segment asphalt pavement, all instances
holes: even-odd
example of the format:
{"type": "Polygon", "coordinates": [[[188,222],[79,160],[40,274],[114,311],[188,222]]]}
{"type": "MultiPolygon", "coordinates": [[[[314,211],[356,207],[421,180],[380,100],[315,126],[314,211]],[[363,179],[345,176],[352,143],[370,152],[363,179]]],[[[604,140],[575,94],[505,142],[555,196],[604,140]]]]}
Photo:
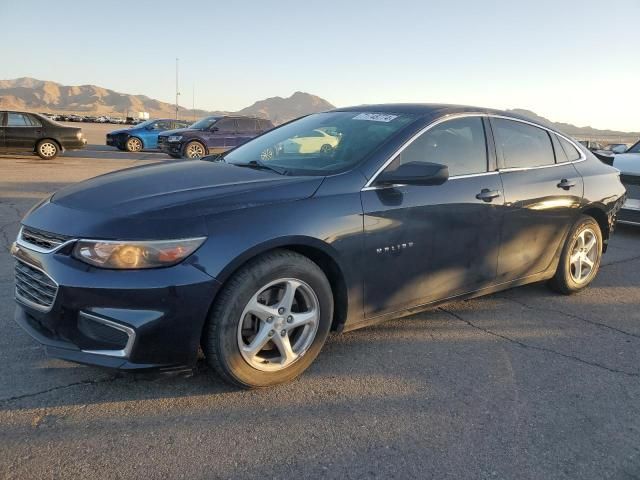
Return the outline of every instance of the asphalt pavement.
{"type": "Polygon", "coordinates": [[[469,301],[456,302],[437,309],[330,338],[317,360],[301,378],[287,385],[260,391],[242,391],[226,386],[201,362],[192,373],[125,375],[47,358],[41,348],[13,322],[13,263],[8,251],[24,213],[44,195],[72,182],[117,169],[167,158],[150,152],[135,155],[91,148],[79,156],[67,155],[46,163],[29,156],[0,159],[0,478],[189,478],[262,478],[617,479],[640,479],[640,229],[619,227],[596,280],[589,289],[571,298],[554,294],[543,285],[528,286],[469,301]]]}

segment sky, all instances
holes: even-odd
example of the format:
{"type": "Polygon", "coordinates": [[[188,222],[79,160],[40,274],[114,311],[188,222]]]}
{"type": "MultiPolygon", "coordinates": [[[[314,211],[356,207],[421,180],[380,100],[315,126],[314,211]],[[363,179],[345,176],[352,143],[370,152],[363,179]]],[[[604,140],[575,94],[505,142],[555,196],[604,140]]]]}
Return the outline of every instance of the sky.
{"type": "Polygon", "coordinates": [[[640,0],[460,0],[440,1],[418,0],[324,0],[313,2],[281,0],[203,1],[128,0],[0,0],[0,80],[29,76],[69,85],[93,84],[130,94],[141,94],[172,103],[175,98],[175,58],[180,58],[181,105],[209,110],[238,110],[268,96],[289,96],[297,90],[316,94],[337,106],[395,102],[437,102],[474,105],[498,108],[527,108],[554,121],[629,131],[640,131],[640,0]]]}

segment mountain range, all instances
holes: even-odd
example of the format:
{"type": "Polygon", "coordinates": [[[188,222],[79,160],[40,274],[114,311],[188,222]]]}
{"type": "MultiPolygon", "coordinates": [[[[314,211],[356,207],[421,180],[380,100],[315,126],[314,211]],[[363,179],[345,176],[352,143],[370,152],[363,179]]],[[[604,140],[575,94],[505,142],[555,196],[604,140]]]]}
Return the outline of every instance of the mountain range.
{"type": "MultiPolygon", "coordinates": [[[[175,105],[150,98],[143,95],[129,95],[94,85],[66,86],[53,82],[25,77],[11,80],[0,80],[0,109],[38,112],[92,115],[137,116],[137,112],[148,112],[151,117],[173,117],[175,113],[175,105]]],[[[200,117],[213,114],[234,113],[271,119],[277,125],[303,115],[335,108],[331,103],[317,96],[302,92],[296,92],[288,98],[274,97],[261,100],[237,112],[193,110],[180,107],[180,116],[184,118],[200,117]]]]}
{"type": "MultiPolygon", "coordinates": [[[[173,117],[175,113],[175,105],[142,95],[133,95],[121,93],[95,85],[67,86],[53,82],[24,77],[11,80],[0,80],[0,109],[58,113],[73,113],[87,115],[114,115],[118,116],[137,115],[137,112],[148,112],[151,117],[173,117]]],[[[256,116],[272,120],[277,125],[303,115],[328,110],[335,108],[330,102],[314,95],[299,91],[287,98],[273,97],[258,101],[251,105],[236,112],[193,110],[180,107],[180,115],[184,118],[200,117],[213,114],[230,113],[256,116]]],[[[620,136],[639,137],[640,133],[597,129],[590,127],[580,127],[565,123],[553,122],[529,110],[515,109],[511,111],[554,126],[567,134],[576,136],[605,137],[620,136]]]]}

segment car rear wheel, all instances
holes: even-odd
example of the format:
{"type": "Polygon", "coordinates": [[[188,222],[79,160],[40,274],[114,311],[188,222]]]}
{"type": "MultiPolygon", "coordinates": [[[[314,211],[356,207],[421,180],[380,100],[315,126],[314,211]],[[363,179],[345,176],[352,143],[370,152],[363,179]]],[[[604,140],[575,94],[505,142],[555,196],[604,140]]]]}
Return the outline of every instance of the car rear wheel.
{"type": "Polygon", "coordinates": [[[312,362],[321,350],[329,331],[333,314],[333,298],[330,285],[322,270],[313,262],[304,256],[285,250],[277,250],[253,260],[239,270],[225,285],[217,298],[203,335],[203,348],[208,362],[224,380],[244,388],[265,387],[292,380],[303,372],[312,362]]]}
{"type": "Polygon", "coordinates": [[[601,229],[595,219],[584,214],[575,225],[566,240],[559,262],[555,276],[549,282],[549,286],[554,290],[564,294],[570,294],[578,292],[588,286],[594,279],[598,271],[601,260],[603,243],[601,229]]]}
{"type": "Polygon", "coordinates": [[[127,141],[125,145],[125,147],[126,151],[131,152],[138,152],[142,151],[143,147],[143,143],[142,142],[139,138],[135,137],[130,137],[127,141]]]}
{"type": "Polygon", "coordinates": [[[36,153],[41,159],[48,160],[54,159],[59,153],[59,148],[56,142],[49,140],[41,140],[36,147],[36,153]]]}
{"type": "Polygon", "coordinates": [[[206,154],[206,150],[205,146],[201,143],[197,141],[191,141],[185,146],[184,151],[184,156],[188,158],[203,158],[206,154]]]}

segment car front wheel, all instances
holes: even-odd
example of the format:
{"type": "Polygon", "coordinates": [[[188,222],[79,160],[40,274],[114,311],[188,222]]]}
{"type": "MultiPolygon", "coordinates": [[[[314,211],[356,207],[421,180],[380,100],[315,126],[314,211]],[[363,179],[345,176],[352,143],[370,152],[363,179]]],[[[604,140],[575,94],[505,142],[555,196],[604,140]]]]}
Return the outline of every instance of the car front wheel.
{"type": "Polygon", "coordinates": [[[333,298],[330,284],[322,271],[314,262],[303,256],[287,250],[277,250],[252,260],[233,275],[223,288],[216,300],[203,335],[203,348],[208,362],[226,381],[245,388],[265,387],[292,380],[303,372],[313,361],[321,350],[329,331],[333,314],[333,298]]]}
{"type": "Polygon", "coordinates": [[[138,152],[142,151],[143,147],[142,141],[139,138],[135,137],[130,137],[127,141],[125,145],[125,147],[126,151],[131,152],[138,152]]]}
{"type": "Polygon", "coordinates": [[[50,140],[42,140],[37,144],[36,149],[36,153],[41,159],[48,160],[54,159],[58,155],[59,151],[58,145],[54,141],[50,140]]]}
{"type": "Polygon", "coordinates": [[[192,159],[205,157],[206,153],[206,149],[202,143],[196,141],[192,141],[187,144],[184,149],[184,156],[188,158],[192,158],[192,159]]]}
{"type": "Polygon", "coordinates": [[[583,215],[571,230],[563,248],[555,276],[549,282],[549,286],[554,290],[564,294],[570,294],[578,292],[588,286],[594,279],[600,266],[603,242],[601,229],[593,217],[583,215]]]}

